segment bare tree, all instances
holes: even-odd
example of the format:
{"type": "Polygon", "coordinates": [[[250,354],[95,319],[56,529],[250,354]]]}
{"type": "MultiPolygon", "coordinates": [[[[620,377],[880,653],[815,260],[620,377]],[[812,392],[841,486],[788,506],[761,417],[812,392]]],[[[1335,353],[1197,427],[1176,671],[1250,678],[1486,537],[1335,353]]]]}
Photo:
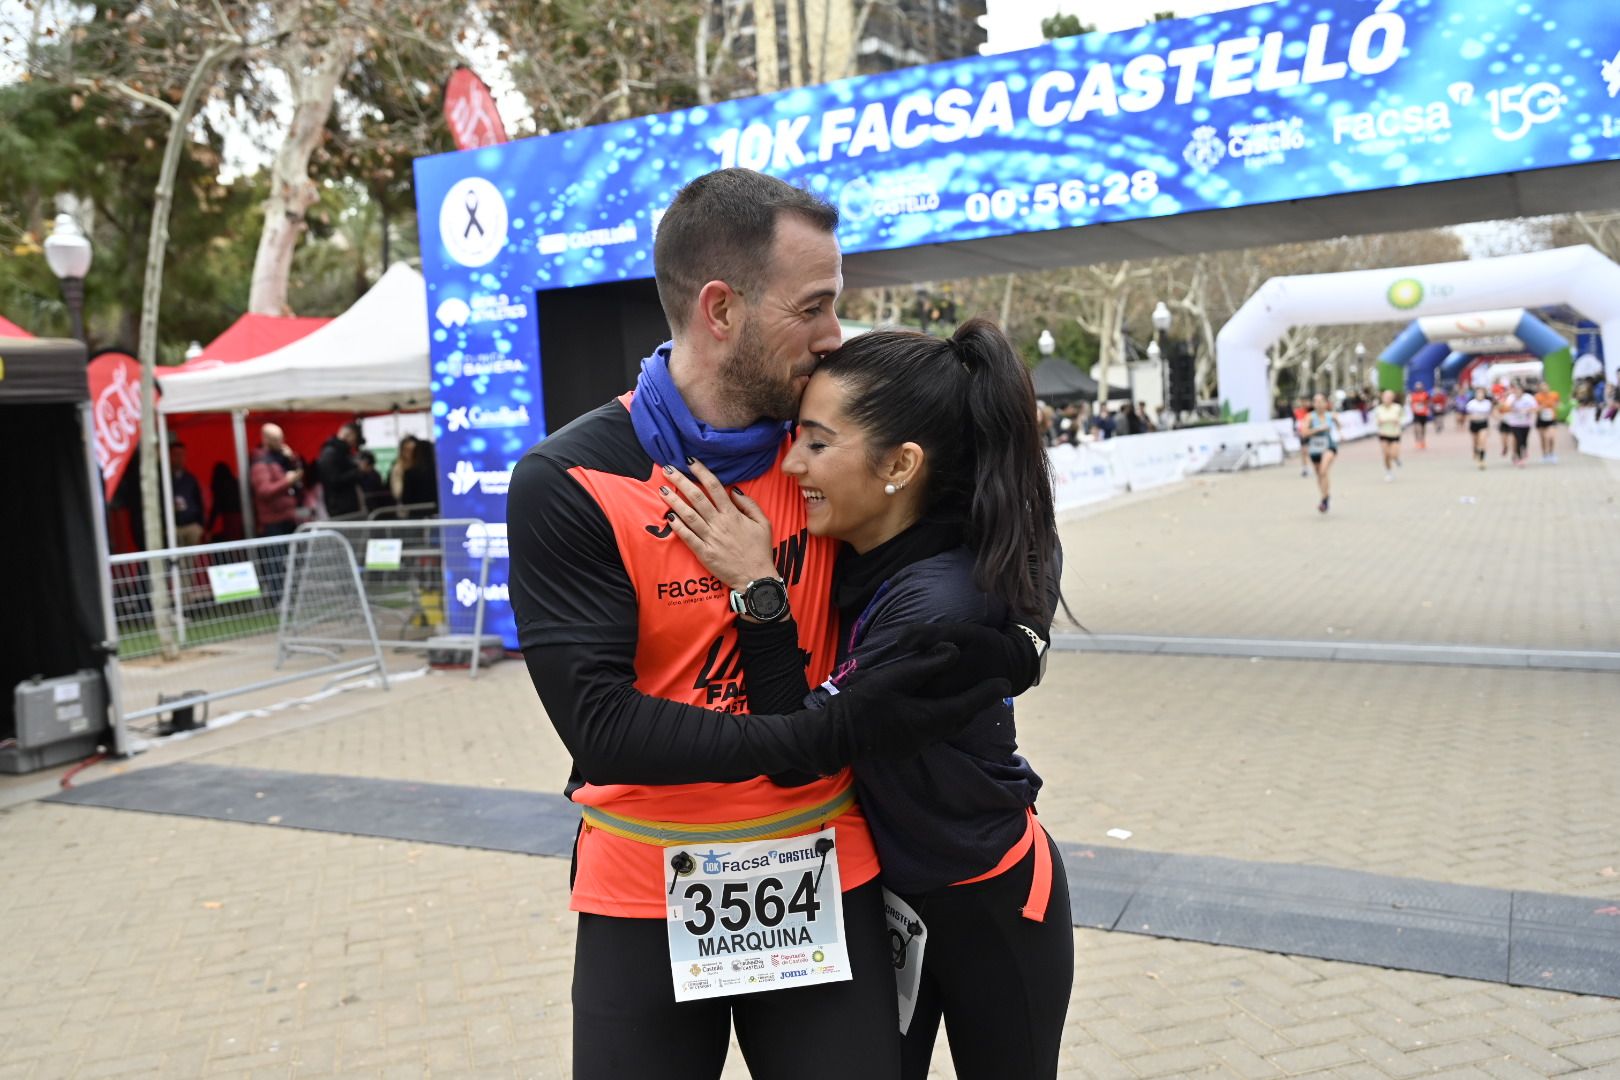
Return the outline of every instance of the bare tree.
{"type": "MultiPolygon", "coordinates": [[[[155,407],[155,370],[162,283],[177,168],[193,118],[221,69],[259,44],[238,28],[250,24],[250,13],[223,0],[185,7],[170,1],[137,7],[120,18],[108,11],[104,18],[68,25],[61,48],[32,51],[30,74],[126,102],[131,109],[156,111],[168,121],[147,246],[137,352],[142,368],[141,484],[148,550],[162,547],[162,514],[155,407]]],[[[161,585],[165,568],[155,559],[150,568],[154,620],[164,655],[174,655],[168,595],[161,585]]]]}
{"type": "Polygon", "coordinates": [[[323,137],[337,87],[352,62],[362,35],[361,23],[353,15],[364,16],[365,10],[351,11],[346,3],[342,19],[328,3],[283,0],[274,7],[273,24],[278,46],[273,62],[287,78],[291,118],[271,165],[269,193],[265,203],[265,221],[255,259],[248,308],[252,313],[278,316],[288,313],[287,290],[294,250],[304,230],[305,215],[319,194],[309,172],[311,156],[323,137]]]}

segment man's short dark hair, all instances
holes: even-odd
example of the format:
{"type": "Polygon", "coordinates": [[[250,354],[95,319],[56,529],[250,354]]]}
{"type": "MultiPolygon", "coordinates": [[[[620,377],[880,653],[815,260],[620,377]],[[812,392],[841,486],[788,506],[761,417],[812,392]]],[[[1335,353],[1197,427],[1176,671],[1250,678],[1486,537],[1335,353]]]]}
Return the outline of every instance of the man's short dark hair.
{"type": "Polygon", "coordinates": [[[750,169],[732,168],[715,171],[694,179],[679,191],[659,225],[654,249],[655,277],[661,304],[672,330],[682,331],[697,296],[707,282],[719,279],[753,300],[768,279],[776,222],[782,215],[793,214],[825,232],[834,232],[839,218],[838,210],[811,193],[750,169]]]}

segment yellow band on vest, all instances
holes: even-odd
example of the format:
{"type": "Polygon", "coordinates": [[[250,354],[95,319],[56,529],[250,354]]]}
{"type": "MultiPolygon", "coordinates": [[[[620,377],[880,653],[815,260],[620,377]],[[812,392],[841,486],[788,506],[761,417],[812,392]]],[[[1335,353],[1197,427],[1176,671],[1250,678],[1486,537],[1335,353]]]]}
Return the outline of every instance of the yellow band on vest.
{"type": "Polygon", "coordinates": [[[693,823],[644,820],[616,814],[591,806],[581,807],[586,828],[600,829],[613,835],[638,842],[663,846],[697,841],[740,842],[785,838],[809,831],[850,810],[855,805],[855,792],[851,786],[833,798],[817,805],[794,809],[759,818],[731,822],[693,823]]]}

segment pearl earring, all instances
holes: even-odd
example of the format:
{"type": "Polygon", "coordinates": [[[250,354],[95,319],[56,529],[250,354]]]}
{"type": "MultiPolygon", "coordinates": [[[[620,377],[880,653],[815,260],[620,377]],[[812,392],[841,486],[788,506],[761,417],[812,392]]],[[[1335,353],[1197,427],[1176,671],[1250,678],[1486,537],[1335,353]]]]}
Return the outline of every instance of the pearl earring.
{"type": "Polygon", "coordinates": [[[886,495],[891,496],[895,495],[899,489],[893,482],[885,485],[884,490],[886,495]]]}

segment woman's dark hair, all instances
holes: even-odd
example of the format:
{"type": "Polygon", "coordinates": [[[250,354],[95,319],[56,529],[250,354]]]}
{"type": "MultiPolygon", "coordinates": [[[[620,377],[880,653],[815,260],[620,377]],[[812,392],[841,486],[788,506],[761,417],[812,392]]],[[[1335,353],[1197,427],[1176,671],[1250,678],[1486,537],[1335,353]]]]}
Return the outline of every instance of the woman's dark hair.
{"type": "Polygon", "coordinates": [[[975,553],[975,583],[1019,613],[1046,615],[1051,609],[1048,590],[1057,543],[1051,476],[1037,423],[1036,401],[1029,373],[997,326],[986,318],[974,318],[962,324],[948,340],[902,330],[875,331],[856,337],[822,360],[819,368],[841,381],[848,395],[845,414],[865,431],[874,465],[904,442],[915,442],[925,451],[928,487],[923,513],[930,520],[961,520],[967,543],[975,553]]]}
{"type": "Polygon", "coordinates": [[[218,513],[241,513],[241,500],[236,476],[224,462],[216,462],[211,473],[210,484],[212,505],[218,513]]]}

